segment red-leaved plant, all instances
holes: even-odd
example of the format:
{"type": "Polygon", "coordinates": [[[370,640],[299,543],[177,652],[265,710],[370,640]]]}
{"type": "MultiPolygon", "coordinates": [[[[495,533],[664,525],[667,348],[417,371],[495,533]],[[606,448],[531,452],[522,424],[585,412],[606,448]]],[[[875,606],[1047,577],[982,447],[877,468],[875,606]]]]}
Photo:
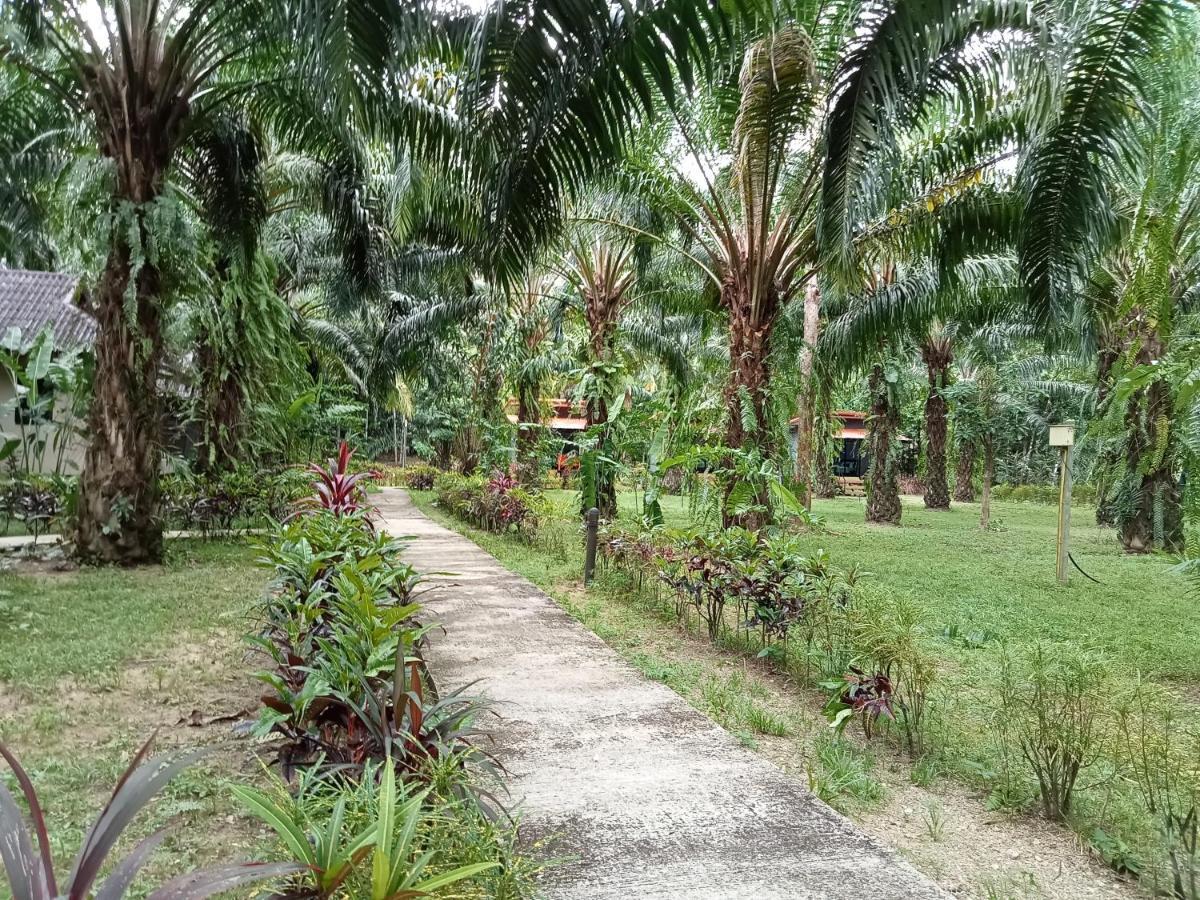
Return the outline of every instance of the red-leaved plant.
{"type": "Polygon", "coordinates": [[[851,717],[861,714],[866,736],[871,737],[875,725],[881,718],[894,722],[896,718],[893,706],[894,686],[889,676],[883,672],[867,672],[856,666],[850,666],[848,671],[837,684],[836,691],[824,710],[836,729],[842,730],[851,717]]]}
{"type": "Polygon", "coordinates": [[[339,516],[357,513],[364,509],[365,494],[360,482],[371,474],[366,472],[350,473],[346,470],[353,453],[346,441],[341,441],[337,458],[329,460],[327,466],[323,467],[314,463],[308,467],[319,479],[314,483],[316,505],[320,508],[328,510],[339,516]]]}
{"type": "MultiPolygon", "coordinates": [[[[87,833],[65,883],[59,884],[55,873],[44,813],[30,778],[11,752],[0,743],[0,755],[8,762],[27,803],[37,842],[37,848],[13,795],[0,780],[0,859],[6,869],[14,900],[85,900],[90,897],[119,900],[126,895],[136,876],[167,833],[161,830],[140,841],[128,854],[109,868],[109,873],[97,890],[95,882],[125,828],[152,797],[200,754],[193,753],[171,759],[157,758],[147,761],[151,742],[145,743],[120,779],[111,797],[87,833]]],[[[241,885],[301,873],[306,867],[295,863],[240,863],[193,871],[166,882],[148,894],[148,900],[199,900],[241,885]]]]}

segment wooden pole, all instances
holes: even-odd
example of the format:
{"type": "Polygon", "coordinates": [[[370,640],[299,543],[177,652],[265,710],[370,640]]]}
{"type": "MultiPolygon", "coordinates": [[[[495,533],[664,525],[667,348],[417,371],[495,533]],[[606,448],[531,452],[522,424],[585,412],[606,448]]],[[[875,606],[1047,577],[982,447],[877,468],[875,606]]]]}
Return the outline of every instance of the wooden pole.
{"type": "Polygon", "coordinates": [[[1057,579],[1060,584],[1067,584],[1069,580],[1069,540],[1072,485],[1071,464],[1072,446],[1062,446],[1060,450],[1060,479],[1059,512],[1057,542],[1057,579]]]}
{"type": "Polygon", "coordinates": [[[594,506],[586,513],[586,540],[585,549],[584,582],[585,586],[590,584],[594,576],[597,549],[599,510],[594,506]]]}

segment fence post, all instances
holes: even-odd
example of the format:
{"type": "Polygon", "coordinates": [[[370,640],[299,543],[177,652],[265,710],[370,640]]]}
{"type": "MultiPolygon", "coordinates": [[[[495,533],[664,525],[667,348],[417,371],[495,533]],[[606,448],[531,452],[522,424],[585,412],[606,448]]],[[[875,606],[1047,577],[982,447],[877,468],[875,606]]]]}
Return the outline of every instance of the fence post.
{"type": "Polygon", "coordinates": [[[586,514],[586,536],[584,570],[584,582],[585,586],[589,585],[593,579],[595,570],[598,532],[599,510],[593,506],[586,514]]]}

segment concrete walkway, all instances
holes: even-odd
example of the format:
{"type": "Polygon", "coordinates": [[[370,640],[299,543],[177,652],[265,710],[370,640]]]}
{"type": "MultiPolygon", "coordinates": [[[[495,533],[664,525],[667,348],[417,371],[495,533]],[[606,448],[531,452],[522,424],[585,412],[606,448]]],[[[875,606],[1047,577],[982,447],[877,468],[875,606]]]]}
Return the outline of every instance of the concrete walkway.
{"type": "Polygon", "coordinates": [[[413,537],[405,557],[435,585],[422,599],[447,632],[434,632],[430,663],[438,682],[451,687],[479,680],[480,691],[496,701],[503,720],[496,726],[498,755],[508,769],[512,800],[520,805],[524,840],[540,842],[538,853],[565,861],[545,872],[544,895],[552,900],[693,900],[840,898],[847,900],[895,900],[949,896],[764,759],[749,750],[664,685],[647,680],[528,581],[512,573],[470,541],[434,523],[412,506],[405,492],[391,488],[374,497],[389,533],[413,537]]]}

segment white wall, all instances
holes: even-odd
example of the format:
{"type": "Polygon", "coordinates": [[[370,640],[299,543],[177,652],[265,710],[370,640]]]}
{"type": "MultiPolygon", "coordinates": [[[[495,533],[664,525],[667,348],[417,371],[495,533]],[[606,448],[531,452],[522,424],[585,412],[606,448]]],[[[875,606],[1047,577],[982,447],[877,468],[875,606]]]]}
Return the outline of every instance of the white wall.
{"type": "MultiPolygon", "coordinates": [[[[16,392],[12,381],[6,372],[0,369],[0,444],[11,438],[21,439],[21,427],[16,420],[15,398],[16,392]]],[[[36,430],[40,436],[46,440],[47,445],[40,469],[41,474],[53,474],[58,460],[58,452],[55,446],[56,434],[66,420],[68,398],[59,398],[51,421],[40,425],[36,430]]],[[[63,451],[62,474],[77,474],[82,467],[86,448],[86,440],[77,435],[72,435],[63,451]]],[[[24,429],[27,436],[33,435],[35,431],[34,425],[27,424],[24,429]]],[[[0,464],[0,471],[7,472],[9,464],[7,460],[0,464]]],[[[19,461],[23,455],[19,447],[15,455],[19,461]]],[[[77,419],[74,423],[74,430],[83,424],[77,419]]]]}

